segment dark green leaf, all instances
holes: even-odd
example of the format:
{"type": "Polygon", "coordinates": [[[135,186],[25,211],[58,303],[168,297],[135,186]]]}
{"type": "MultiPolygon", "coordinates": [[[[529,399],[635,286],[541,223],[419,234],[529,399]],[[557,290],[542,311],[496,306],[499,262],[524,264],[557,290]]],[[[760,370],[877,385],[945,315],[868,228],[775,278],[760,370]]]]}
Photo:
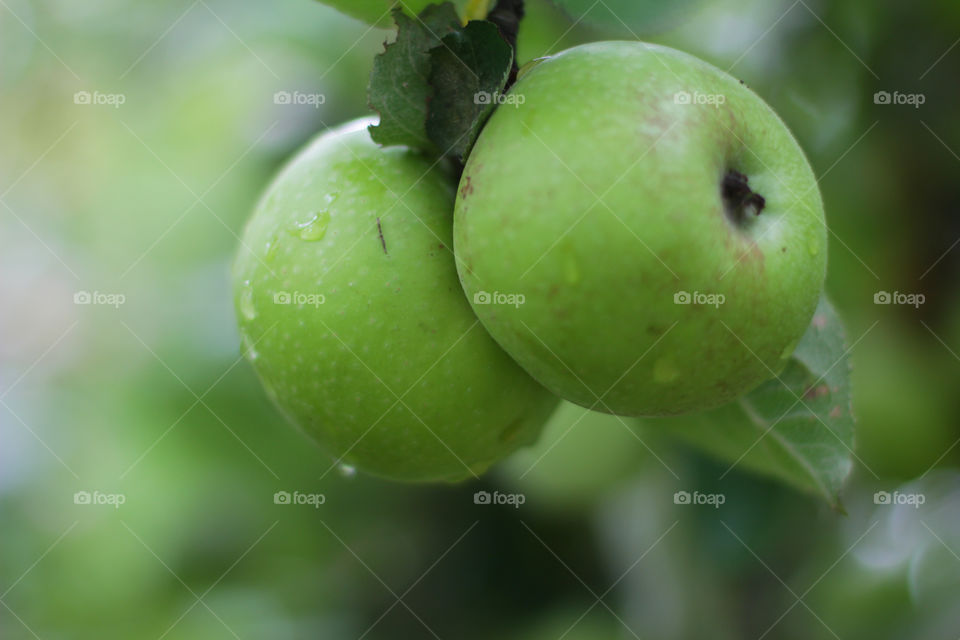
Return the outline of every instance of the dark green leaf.
{"type": "Polygon", "coordinates": [[[431,149],[431,143],[426,131],[427,105],[432,90],[429,85],[430,69],[430,49],[439,45],[442,37],[461,27],[454,5],[448,2],[441,5],[430,5],[419,17],[411,18],[400,9],[395,9],[393,15],[398,27],[396,40],[375,58],[371,75],[369,96],[370,106],[380,113],[380,123],[370,127],[371,137],[380,145],[404,145],[422,149],[431,149]]]}
{"type": "Polygon", "coordinates": [[[445,154],[464,160],[472,147],[484,123],[495,107],[509,76],[513,60],[513,51],[492,22],[472,21],[461,31],[454,32],[442,38],[443,45],[432,50],[430,82],[434,92],[429,104],[426,127],[430,140],[445,154]]]}
{"type": "Polygon", "coordinates": [[[663,428],[692,445],[738,467],[776,477],[799,489],[820,495],[836,508],[841,509],[839,495],[842,484],[852,468],[854,421],[851,406],[849,358],[845,347],[842,323],[825,296],[820,302],[810,326],[787,365],[779,375],[738,400],[714,410],[699,414],[659,419],[649,422],[663,428]]]}

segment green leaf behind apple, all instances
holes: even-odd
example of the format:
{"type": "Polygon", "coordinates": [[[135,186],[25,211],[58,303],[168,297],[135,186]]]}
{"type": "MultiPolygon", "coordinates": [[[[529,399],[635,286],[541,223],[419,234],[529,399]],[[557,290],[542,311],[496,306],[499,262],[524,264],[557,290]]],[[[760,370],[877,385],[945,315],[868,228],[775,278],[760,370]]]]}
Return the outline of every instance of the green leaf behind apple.
{"type": "Polygon", "coordinates": [[[731,464],[777,478],[799,489],[822,497],[840,509],[840,489],[853,467],[854,445],[854,418],[851,407],[849,347],[845,344],[842,322],[829,301],[823,296],[808,329],[783,371],[750,393],[720,408],[697,414],[644,421],[652,427],[662,428],[691,445],[731,464]]]}

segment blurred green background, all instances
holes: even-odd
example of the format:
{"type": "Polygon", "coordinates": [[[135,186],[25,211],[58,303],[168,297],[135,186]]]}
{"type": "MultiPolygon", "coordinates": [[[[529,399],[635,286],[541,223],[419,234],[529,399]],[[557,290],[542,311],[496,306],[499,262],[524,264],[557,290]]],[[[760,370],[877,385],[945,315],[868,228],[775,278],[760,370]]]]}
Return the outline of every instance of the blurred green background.
{"type": "Polygon", "coordinates": [[[251,370],[240,358],[227,270],[245,218],[276,167],[316,132],[366,112],[365,86],[372,60],[387,35],[308,0],[146,3],[129,0],[0,0],[0,638],[499,638],[533,640],[628,638],[955,638],[960,632],[960,259],[960,5],[954,2],[724,0],[685,4],[666,13],[651,2],[632,3],[629,31],[600,3],[578,24],[542,0],[531,0],[520,38],[521,62],[589,40],[637,37],[691,51],[742,79],[773,105],[800,139],[821,181],[831,233],[829,292],[844,317],[853,349],[855,406],[859,416],[856,469],[843,498],[849,514],[839,516],[812,498],[697,455],[642,425],[562,407],[537,448],[517,454],[477,483],[434,487],[399,486],[339,469],[272,409],[251,370]],[[720,508],[675,504],[676,491],[723,494],[720,508]],[[924,294],[920,307],[874,304],[879,291],[924,294]],[[877,490],[925,497],[923,506],[874,504],[877,490]],[[475,504],[477,491],[523,496],[520,506],[475,504]],[[323,494],[323,505],[276,504],[275,493],[323,494]],[[324,95],[323,104],[283,104],[276,92],[324,95]],[[923,105],[883,103],[876,92],[923,95],[923,105]]]}

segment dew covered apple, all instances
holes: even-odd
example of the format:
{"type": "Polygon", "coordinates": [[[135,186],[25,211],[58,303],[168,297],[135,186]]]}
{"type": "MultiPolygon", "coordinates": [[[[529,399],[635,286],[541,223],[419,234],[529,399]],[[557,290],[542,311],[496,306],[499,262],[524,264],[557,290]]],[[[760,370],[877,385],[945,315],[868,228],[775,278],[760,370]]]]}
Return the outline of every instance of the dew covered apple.
{"type": "Polygon", "coordinates": [[[474,309],[493,337],[535,378],[561,397],[598,410],[627,415],[675,414],[714,407],[747,392],[782,368],[808,325],[822,290],[826,266],[826,228],[817,182],[800,147],[777,115],[741,82],[697,58],[672,49],[635,42],[604,42],[579,46],[540,62],[519,79],[511,91],[524,99],[500,107],[486,125],[468,161],[458,191],[454,229],[459,274],[469,300],[489,292],[524,296],[523,305],[475,304],[474,309]]]}
{"type": "Polygon", "coordinates": [[[237,313],[246,353],[278,408],[341,462],[392,479],[415,481],[456,481],[480,472],[515,449],[534,440],[557,401],[499,349],[477,320],[459,285],[452,252],[452,214],[455,180],[431,160],[404,148],[379,149],[370,139],[365,119],[322,134],[295,157],[268,188],[244,232],[233,275],[237,313]]]}

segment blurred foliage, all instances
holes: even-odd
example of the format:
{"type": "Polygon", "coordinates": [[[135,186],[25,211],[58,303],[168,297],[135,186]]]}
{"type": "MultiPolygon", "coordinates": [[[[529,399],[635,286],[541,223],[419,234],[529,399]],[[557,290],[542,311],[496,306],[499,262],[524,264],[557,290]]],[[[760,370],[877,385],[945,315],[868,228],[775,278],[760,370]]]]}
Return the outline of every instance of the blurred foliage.
{"type": "MultiPolygon", "coordinates": [[[[388,35],[311,1],[134,3],[130,0],[3,0],[0,4],[0,536],[0,638],[491,638],[542,639],[804,637],[945,638],[960,629],[960,495],[957,491],[960,355],[960,163],[959,4],[729,0],[682,4],[686,10],[635,32],[647,39],[690,51],[737,75],[769,101],[796,133],[821,179],[831,233],[829,291],[849,327],[858,415],[857,468],[843,500],[851,515],[843,517],[788,489],[694,454],[631,422],[562,407],[538,447],[509,460],[480,482],[446,488],[388,484],[339,469],[277,415],[239,354],[226,276],[237,236],[262,186],[283,160],[318,130],[366,112],[365,87],[373,57],[388,35]],[[921,307],[873,304],[877,291],[924,294],[921,307]],[[325,494],[321,506],[274,504],[280,491],[325,494]],[[476,491],[524,495],[521,506],[474,504],[476,491]],[[920,507],[874,503],[875,491],[926,496],[920,507]],[[719,507],[675,504],[675,492],[724,495],[719,507]],[[75,505],[74,493],[122,494],[123,505],[75,505]],[[878,91],[924,95],[921,107],[874,102],[878,91]],[[120,306],[73,304],[80,291],[125,296],[120,306]],[[283,104],[276,93],[324,95],[323,104],[283,104]],[[76,103],[77,91],[100,101],[123,95],[122,105],[76,103]]],[[[521,62],[589,40],[634,36],[599,20],[574,21],[542,0],[530,0],[519,46],[521,62]]]]}

